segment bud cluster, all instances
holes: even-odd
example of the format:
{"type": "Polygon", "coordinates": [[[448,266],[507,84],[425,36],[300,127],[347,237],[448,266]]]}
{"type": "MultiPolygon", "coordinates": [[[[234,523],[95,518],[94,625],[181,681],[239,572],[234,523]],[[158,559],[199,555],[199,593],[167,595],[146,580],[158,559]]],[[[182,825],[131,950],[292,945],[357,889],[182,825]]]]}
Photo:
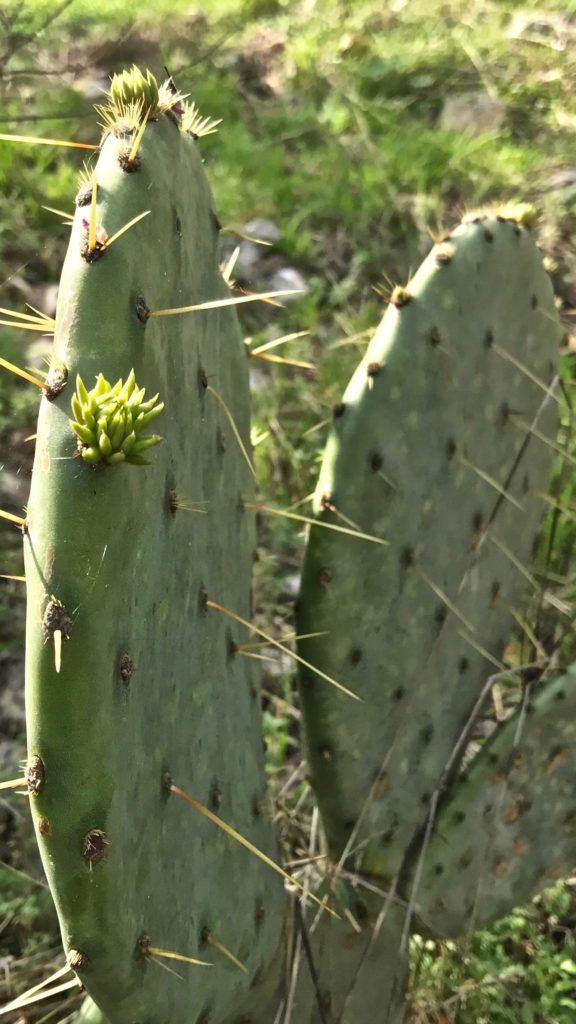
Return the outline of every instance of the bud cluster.
{"type": "Polygon", "coordinates": [[[77,377],[76,392],[72,398],[72,409],[75,418],[69,422],[76,435],[79,452],[87,463],[115,465],[125,462],[136,465],[149,465],[148,461],[142,456],[144,452],[161,442],[163,438],[157,435],[142,436],[144,430],[164,409],[164,402],[157,404],[158,394],[144,402],[145,390],[137,387],[133,369],[124,384],[122,378],[113,386],[99,373],[95,387],[88,392],[81,378],[77,377]]]}

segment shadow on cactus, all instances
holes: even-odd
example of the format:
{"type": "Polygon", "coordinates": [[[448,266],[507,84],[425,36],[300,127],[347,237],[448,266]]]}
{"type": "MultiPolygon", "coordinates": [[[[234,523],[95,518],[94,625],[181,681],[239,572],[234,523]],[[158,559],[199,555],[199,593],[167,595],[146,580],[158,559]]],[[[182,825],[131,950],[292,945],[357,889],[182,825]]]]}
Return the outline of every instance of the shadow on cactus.
{"type": "Polygon", "coordinates": [[[28,790],[40,851],[58,913],[68,965],[90,995],[79,1018],[121,1024],[399,1023],[406,1016],[407,941],[414,930],[437,936],[460,934],[505,912],[567,869],[573,849],[573,669],[550,682],[550,650],[538,635],[547,584],[527,567],[539,534],[559,426],[558,351],[562,333],[549,280],[530,233],[532,208],[505,207],[471,216],[437,245],[406,288],[394,290],[385,316],[334,414],[309,527],[298,614],[300,686],[310,769],[326,838],[326,855],[309,869],[305,893],[283,867],[266,802],[257,665],[247,649],[250,633],[270,637],[251,622],[250,590],[256,516],[282,511],[253,500],[247,355],[232,305],[269,296],[232,296],[218,268],[218,224],[196,140],[215,128],[167,84],[135,68],[113,79],[96,169],[79,193],[60,290],[53,349],[65,379],[59,393],[41,402],[33,480],[24,533],[28,611],[27,640],[28,790]],[[523,694],[519,707],[462,773],[468,738],[494,684],[512,677],[523,694]],[[510,657],[507,641],[519,621],[528,637],[521,657],[510,657]],[[193,498],[209,514],[189,517],[180,494],[193,498]],[[163,438],[145,431],[163,411],[163,438]],[[138,472],[105,469],[124,462],[143,466],[138,472]],[[85,259],[86,251],[106,248],[106,259],[85,259]]]}

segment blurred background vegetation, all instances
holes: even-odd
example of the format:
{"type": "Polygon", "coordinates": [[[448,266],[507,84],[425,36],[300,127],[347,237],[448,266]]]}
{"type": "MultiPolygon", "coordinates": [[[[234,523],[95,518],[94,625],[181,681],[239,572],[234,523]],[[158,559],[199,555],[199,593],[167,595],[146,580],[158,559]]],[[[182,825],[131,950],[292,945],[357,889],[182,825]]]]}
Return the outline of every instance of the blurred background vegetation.
{"type": "MultiPolygon", "coordinates": [[[[220,131],[200,143],[222,223],[274,242],[264,248],[225,233],[222,258],[229,261],[239,244],[233,277],[247,288],[301,287],[305,293],[281,309],[259,305],[242,314],[245,334],[262,344],[291,333],[300,335],[277,351],[284,358],[310,364],[308,368],[261,360],[253,375],[256,456],[261,495],[286,507],[300,506],[311,493],[330,415],[394,284],[405,282],[437,237],[456,223],[464,210],[495,200],[530,199],[540,210],[539,237],[568,327],[575,302],[576,128],[576,3],[428,0],[152,0],[144,7],[135,0],[5,0],[0,10],[0,132],[97,142],[100,135],[93,110],[114,71],[135,62],[163,77],[165,67],[206,116],[223,119],[220,131]]],[[[566,880],[492,929],[455,942],[414,941],[411,1024],[567,1024],[576,1020],[576,878],[566,880]]],[[[45,208],[71,211],[83,159],[70,150],[0,142],[0,274],[2,306],[23,311],[27,302],[52,314],[68,231],[60,216],[45,208]]],[[[5,1001],[60,963],[57,928],[31,837],[25,802],[12,797],[0,802],[0,994],[5,1001]]],[[[299,713],[289,661],[264,661],[263,708],[277,818],[292,854],[304,850],[313,803],[305,778],[286,786],[300,761],[299,713]]],[[[0,771],[11,778],[25,750],[22,710],[23,584],[0,580],[0,771]]],[[[256,586],[258,616],[278,635],[289,635],[303,541],[294,523],[267,520],[261,527],[256,586]]],[[[38,397],[31,388],[4,373],[0,378],[0,506],[18,514],[26,503],[38,397]]],[[[40,335],[1,327],[0,354],[22,365],[43,367],[50,348],[40,335]]],[[[19,532],[4,525],[0,534],[0,572],[17,575],[23,572],[19,532]]],[[[28,1020],[69,1019],[75,998],[28,1009],[28,1020]]],[[[557,555],[570,558],[574,528],[569,523],[556,533],[557,555]]]]}

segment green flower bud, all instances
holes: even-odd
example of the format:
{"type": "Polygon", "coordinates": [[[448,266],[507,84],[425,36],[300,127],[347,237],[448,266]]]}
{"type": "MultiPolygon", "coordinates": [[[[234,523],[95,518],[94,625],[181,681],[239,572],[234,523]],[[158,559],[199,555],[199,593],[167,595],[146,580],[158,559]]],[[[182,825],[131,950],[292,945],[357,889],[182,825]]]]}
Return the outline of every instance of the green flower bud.
{"type": "Polygon", "coordinates": [[[131,103],[142,103],[144,110],[154,110],[158,107],[159,93],[158,84],[154,75],[148,69],[144,75],[137,66],[133,65],[131,69],[113,76],[110,89],[110,96],[113,104],[118,107],[126,106],[131,103]]]}
{"type": "Polygon", "coordinates": [[[90,446],[96,444],[97,439],[94,431],[82,424],[71,420],[71,425],[78,436],[86,445],[90,446]]]}
{"type": "Polygon", "coordinates": [[[99,436],[98,441],[98,445],[100,450],[105,458],[107,458],[114,453],[113,452],[112,445],[110,439],[106,433],[102,432],[99,436]]]}
{"type": "Polygon", "coordinates": [[[125,382],[121,379],[113,385],[99,373],[94,388],[88,391],[81,379],[77,377],[76,392],[71,401],[74,418],[69,421],[77,439],[77,445],[82,458],[90,464],[118,465],[123,462],[139,465],[150,464],[142,456],[143,452],[159,444],[164,439],[157,435],[144,435],[145,428],[164,410],[164,403],[155,404],[159,395],[145,401],[145,389],[137,386],[133,369],[125,382]]]}
{"type": "Polygon", "coordinates": [[[127,455],[132,451],[136,442],[136,434],[133,430],[123,441],[121,446],[121,450],[127,455]]]}
{"type": "Polygon", "coordinates": [[[113,450],[119,450],[126,434],[125,421],[125,414],[119,411],[112,415],[108,431],[113,450]]]}
{"type": "Polygon", "coordinates": [[[97,446],[92,446],[90,447],[82,448],[81,453],[84,460],[92,464],[95,464],[102,461],[102,456],[97,446]]]}

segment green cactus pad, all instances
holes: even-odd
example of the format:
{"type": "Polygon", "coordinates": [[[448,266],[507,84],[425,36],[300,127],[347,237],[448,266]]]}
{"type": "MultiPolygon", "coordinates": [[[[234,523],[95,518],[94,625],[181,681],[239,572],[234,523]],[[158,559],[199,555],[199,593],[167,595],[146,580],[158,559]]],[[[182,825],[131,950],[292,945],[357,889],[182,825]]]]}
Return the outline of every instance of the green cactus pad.
{"type": "Polygon", "coordinates": [[[248,620],[255,523],[240,502],[251,490],[251,473],[221,405],[208,390],[207,383],[225,402],[245,446],[249,447],[248,359],[231,308],[152,319],[147,312],[228,297],[218,269],[217,224],[197,147],[168,117],[146,124],[137,173],[127,174],[119,163],[124,141],[108,134],[97,163],[98,221],[110,235],[144,210],[152,211],[90,264],[82,258],[84,208],[77,211],[61,283],[54,350],[68,370],[70,382],[52,402],[42,400],[25,545],[28,598],[26,683],[30,772],[39,780],[31,799],[40,850],[58,911],[66,952],[86,989],[110,1024],[161,1021],[189,1024],[256,1000],[261,972],[270,985],[271,962],[281,942],[285,896],[280,878],[165,787],[165,774],[275,860],[279,857],[263,798],[265,784],[258,684],[253,660],[234,654],[230,621],[206,607],[206,595],[248,620]],[[159,412],[157,393],[163,397],[163,444],[154,448],[150,464],[134,470],[115,466],[97,471],[76,450],[79,426],[82,453],[97,451],[109,463],[122,451],[128,461],[143,461],[136,441],[128,453],[125,442],[159,412]],[[144,954],[143,935],[157,948],[211,962],[214,966],[198,967],[144,954]],[[247,974],[205,941],[206,929],[245,965],[247,974]],[[54,649],[57,639],[63,648],[59,673],[54,649]],[[196,501],[205,514],[186,511],[196,501]],[[159,966],[175,968],[183,980],[159,966]]]}
{"type": "MultiPolygon", "coordinates": [[[[405,1020],[406,1008],[405,992],[408,973],[407,950],[402,941],[405,912],[399,905],[350,886],[347,891],[338,885],[342,899],[341,910],[346,905],[351,917],[340,921],[325,916],[310,934],[310,951],[319,985],[315,987],[307,966],[303,964],[300,971],[293,1009],[292,1019],[300,1024],[325,1024],[330,1021],[340,1021],[352,1024],[400,1024],[405,1020]],[[318,1006],[319,995],[323,1001],[321,1013],[318,1006]]],[[[262,1018],[262,1024],[269,1024],[274,1018],[270,1016],[262,1018]]]]}
{"type": "Polygon", "coordinates": [[[84,1000],[74,1018],[74,1024],[108,1024],[102,1013],[91,998],[88,995],[84,1000]]]}
{"type": "Polygon", "coordinates": [[[556,879],[567,876],[573,870],[576,845],[576,802],[574,784],[574,761],[576,754],[576,666],[572,666],[564,676],[540,688],[528,703],[497,730],[474,759],[463,778],[454,784],[441,809],[425,856],[423,874],[415,895],[420,925],[440,936],[455,936],[480,927],[524,903],[556,879]]]}
{"type": "Polygon", "coordinates": [[[320,521],[357,525],[362,532],[388,540],[387,547],[312,526],[304,569],[298,619],[299,633],[327,633],[301,642],[300,653],[364,698],[361,705],[347,700],[306,671],[300,677],[313,779],[333,855],[340,856],[359,818],[353,841],[365,869],[389,879],[397,874],[409,843],[426,818],[429,802],[489,673],[497,670],[527,582],[524,573],[545,508],[543,497],[553,455],[548,445],[528,432],[535,420],[540,433],[555,438],[559,409],[546,390],[556,374],[561,331],[547,274],[522,216],[509,210],[464,223],[432,251],[407,288],[396,289],[385,317],[337,408],[315,495],[315,512],[320,521]]]}

